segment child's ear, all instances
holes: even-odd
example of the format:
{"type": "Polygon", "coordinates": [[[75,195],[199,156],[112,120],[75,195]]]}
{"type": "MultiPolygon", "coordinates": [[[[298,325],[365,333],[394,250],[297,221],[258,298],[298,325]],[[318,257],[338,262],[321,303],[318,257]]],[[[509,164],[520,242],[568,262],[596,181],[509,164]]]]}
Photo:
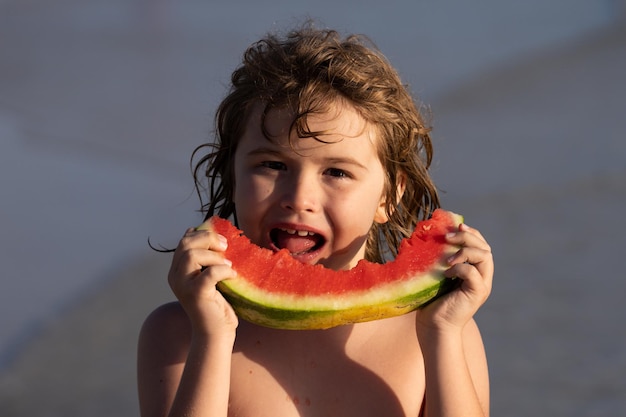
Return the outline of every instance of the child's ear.
{"type": "Polygon", "coordinates": [[[375,223],[382,224],[386,223],[389,219],[387,212],[386,205],[387,207],[385,196],[383,196],[380,201],[375,213],[374,220],[375,223]]]}
{"type": "MultiPolygon", "coordinates": [[[[387,206],[386,195],[383,195],[380,201],[375,214],[374,221],[380,224],[386,223],[389,219],[387,211],[387,206]]],[[[404,172],[400,172],[397,176],[396,194],[396,198],[395,205],[391,209],[392,213],[397,204],[399,203],[402,197],[406,187],[406,175],[404,172]]]]}

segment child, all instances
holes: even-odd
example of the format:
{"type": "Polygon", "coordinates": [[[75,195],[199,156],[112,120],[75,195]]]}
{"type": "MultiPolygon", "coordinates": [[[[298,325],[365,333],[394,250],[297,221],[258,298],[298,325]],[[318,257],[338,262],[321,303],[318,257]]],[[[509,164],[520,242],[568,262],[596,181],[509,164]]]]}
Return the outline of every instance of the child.
{"type": "MultiPolygon", "coordinates": [[[[419,219],[428,217],[439,204],[436,190],[427,172],[433,154],[428,129],[408,92],[383,56],[360,37],[341,38],[335,31],[318,30],[308,24],[282,38],[271,35],[248,48],[241,65],[232,75],[232,89],[216,113],[216,144],[207,144],[212,150],[197,163],[194,173],[200,195],[202,174],[208,178],[209,201],[202,206],[207,216],[231,217],[254,243],[272,249],[287,248],[297,259],[337,270],[351,268],[362,258],[380,262],[394,255],[398,242],[409,233],[419,219]]],[[[265,328],[240,320],[215,287],[216,282],[237,276],[223,254],[228,242],[214,232],[187,230],[174,253],[168,282],[179,301],[159,307],[147,319],[141,331],[138,350],[138,386],[141,416],[323,416],[485,416],[489,414],[488,374],[484,349],[473,315],[489,295],[494,267],[489,246],[477,230],[464,225],[446,239],[462,247],[450,260],[446,275],[459,277],[461,286],[423,309],[398,317],[323,330],[295,331],[265,328]]]]}

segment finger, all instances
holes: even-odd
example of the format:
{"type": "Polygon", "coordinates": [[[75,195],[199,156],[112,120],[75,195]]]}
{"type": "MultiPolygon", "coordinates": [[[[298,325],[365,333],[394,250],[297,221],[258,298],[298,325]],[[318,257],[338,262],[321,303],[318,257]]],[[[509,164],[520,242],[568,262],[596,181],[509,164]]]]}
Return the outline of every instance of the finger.
{"type": "Polygon", "coordinates": [[[179,242],[178,250],[182,250],[194,248],[200,248],[218,251],[225,251],[228,245],[226,238],[218,233],[194,229],[188,229],[179,242]]]}
{"type": "Polygon", "coordinates": [[[473,234],[477,236],[482,240],[486,240],[483,236],[479,230],[472,227],[467,224],[463,223],[462,222],[459,226],[459,230],[465,232],[467,232],[473,234]]]}
{"type": "Polygon", "coordinates": [[[459,225],[459,231],[446,234],[446,241],[449,243],[460,246],[472,247],[476,247],[486,251],[491,251],[491,247],[479,231],[464,224],[459,225]]]}
{"type": "Polygon", "coordinates": [[[491,292],[492,286],[492,280],[491,276],[486,277],[480,273],[476,267],[470,264],[464,263],[457,264],[449,268],[445,273],[446,276],[451,278],[454,277],[462,281],[461,288],[467,292],[476,295],[483,302],[486,300],[491,292]]]}
{"type": "Polygon", "coordinates": [[[467,263],[477,265],[491,258],[491,252],[480,248],[467,246],[462,246],[457,252],[450,256],[447,260],[448,264],[451,265],[462,263],[467,263]]]}
{"type": "Polygon", "coordinates": [[[235,278],[237,275],[236,271],[232,269],[231,264],[229,263],[227,264],[214,265],[208,268],[203,271],[194,279],[206,281],[206,284],[214,286],[219,282],[225,280],[235,278]]]}
{"type": "Polygon", "coordinates": [[[469,264],[476,268],[480,274],[484,279],[491,280],[494,272],[493,259],[492,253],[488,250],[481,249],[476,247],[463,247],[453,255],[447,259],[449,265],[453,266],[461,264],[469,264]]]}
{"type": "MultiPolygon", "coordinates": [[[[173,267],[168,277],[168,282],[171,288],[175,290],[187,286],[190,282],[194,286],[214,285],[223,279],[235,277],[236,273],[232,268],[232,263],[228,260],[219,257],[215,257],[210,259],[206,267],[183,262],[177,268],[173,267]]],[[[207,259],[211,258],[210,255],[207,259]]]]}
{"type": "Polygon", "coordinates": [[[205,269],[205,270],[196,274],[188,276],[179,276],[175,279],[171,281],[170,286],[173,292],[186,309],[193,309],[200,306],[205,302],[201,300],[211,300],[220,302],[221,296],[218,292],[216,286],[219,282],[236,277],[236,272],[229,266],[224,264],[222,265],[214,265],[205,269]]]}
{"type": "Polygon", "coordinates": [[[193,277],[199,274],[208,267],[219,265],[225,265],[229,267],[233,264],[231,261],[225,258],[223,252],[218,252],[205,249],[185,249],[187,250],[177,251],[172,262],[168,276],[168,281],[171,286],[177,281],[188,279],[193,277]]]}
{"type": "Polygon", "coordinates": [[[223,252],[216,251],[200,248],[195,248],[191,249],[188,249],[179,253],[174,263],[181,270],[185,272],[190,272],[214,265],[226,264],[227,265],[232,265],[232,262],[225,257],[223,252]]]}

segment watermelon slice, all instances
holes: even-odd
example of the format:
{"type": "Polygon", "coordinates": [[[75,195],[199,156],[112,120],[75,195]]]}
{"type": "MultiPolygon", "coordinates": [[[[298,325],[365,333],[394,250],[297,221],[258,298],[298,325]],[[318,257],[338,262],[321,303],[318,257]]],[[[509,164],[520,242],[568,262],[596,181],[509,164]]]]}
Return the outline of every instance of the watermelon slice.
{"type": "Polygon", "coordinates": [[[453,279],[444,277],[443,272],[448,268],[445,259],[457,251],[458,247],[445,243],[444,234],[456,230],[463,219],[460,215],[437,209],[429,220],[419,222],[410,238],[403,240],[395,260],[382,264],[361,260],[352,270],[336,271],[317,265],[304,264],[293,258],[286,249],[275,252],[255,245],[227,220],[217,217],[204,224],[202,228],[211,228],[226,237],[229,245],[225,255],[232,263],[238,277],[219,282],[218,289],[234,308],[239,317],[256,324],[279,329],[323,329],[336,326],[397,316],[412,311],[451,289],[455,283],[453,279]]]}

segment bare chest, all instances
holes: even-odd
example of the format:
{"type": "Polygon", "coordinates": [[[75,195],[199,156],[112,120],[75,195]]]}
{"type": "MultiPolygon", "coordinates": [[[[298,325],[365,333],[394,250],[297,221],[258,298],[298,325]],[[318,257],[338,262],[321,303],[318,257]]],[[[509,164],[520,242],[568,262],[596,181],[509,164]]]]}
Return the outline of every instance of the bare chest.
{"type": "Polygon", "coordinates": [[[250,338],[245,336],[239,341],[233,358],[230,403],[230,415],[239,417],[252,416],[258,417],[265,416],[279,417],[297,416],[350,417],[418,415],[424,392],[423,364],[416,339],[405,337],[403,341],[391,337],[387,328],[382,334],[373,333],[368,338],[356,331],[343,335],[321,333],[280,335],[259,333],[250,338]]]}

